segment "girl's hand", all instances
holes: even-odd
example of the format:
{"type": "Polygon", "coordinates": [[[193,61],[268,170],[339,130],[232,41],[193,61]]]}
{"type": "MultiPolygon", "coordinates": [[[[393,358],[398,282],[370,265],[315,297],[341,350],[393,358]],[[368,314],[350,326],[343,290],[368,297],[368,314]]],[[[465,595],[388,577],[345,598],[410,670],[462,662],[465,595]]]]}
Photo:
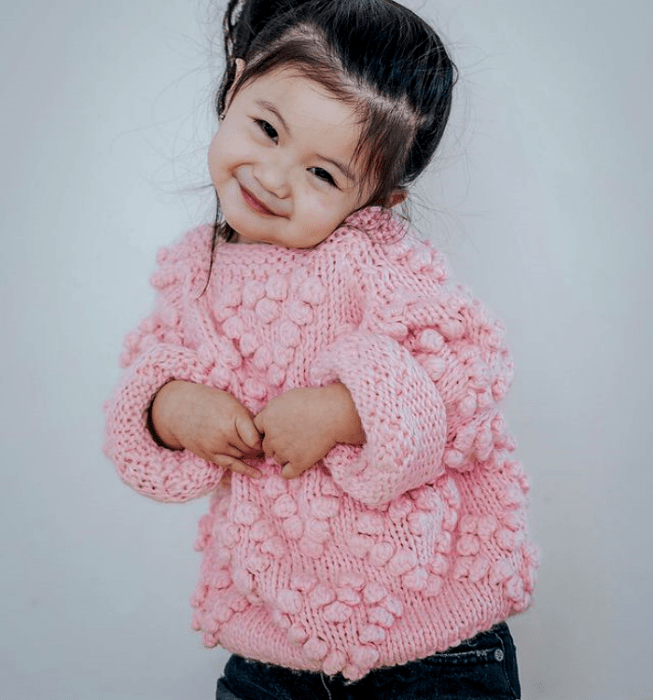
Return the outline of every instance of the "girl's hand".
{"type": "Polygon", "coordinates": [[[266,455],[273,458],[282,468],[282,476],[289,479],[300,475],[325,456],[337,443],[360,444],[365,443],[365,435],[351,395],[343,384],[338,383],[322,388],[295,388],[270,401],[254,419],[254,425],[263,436],[262,447],[266,455]]]}
{"type": "Polygon", "coordinates": [[[156,434],[162,443],[171,449],[187,449],[202,458],[224,468],[252,477],[260,477],[262,473],[243,462],[241,458],[262,456],[261,436],[254,424],[252,414],[228,392],[202,385],[184,381],[171,381],[163,386],[156,394],[151,409],[152,425],[156,434]]]}

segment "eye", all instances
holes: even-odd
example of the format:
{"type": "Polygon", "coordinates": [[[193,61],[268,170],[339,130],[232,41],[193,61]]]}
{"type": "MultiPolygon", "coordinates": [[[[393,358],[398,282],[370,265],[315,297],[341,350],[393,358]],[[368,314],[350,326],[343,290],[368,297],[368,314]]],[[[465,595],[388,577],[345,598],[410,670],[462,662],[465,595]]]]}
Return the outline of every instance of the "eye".
{"type": "Polygon", "coordinates": [[[318,178],[326,182],[335,187],[338,187],[334,179],[329,172],[320,167],[315,167],[308,170],[318,178]]]}
{"type": "Polygon", "coordinates": [[[265,135],[276,143],[278,139],[278,134],[275,128],[265,120],[255,120],[256,123],[265,135]]]}

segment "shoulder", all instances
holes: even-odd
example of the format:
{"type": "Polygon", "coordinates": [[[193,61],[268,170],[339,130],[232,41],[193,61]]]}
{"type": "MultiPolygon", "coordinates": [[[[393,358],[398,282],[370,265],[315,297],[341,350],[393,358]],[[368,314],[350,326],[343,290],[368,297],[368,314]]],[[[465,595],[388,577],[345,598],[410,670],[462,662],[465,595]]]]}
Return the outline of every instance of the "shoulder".
{"type": "Polygon", "coordinates": [[[187,231],[180,239],[168,246],[162,247],[158,250],[156,258],[157,267],[151,278],[151,284],[157,289],[161,289],[184,282],[189,282],[192,287],[200,286],[200,292],[208,277],[210,265],[213,230],[211,225],[203,225],[187,231]]]}
{"type": "Polygon", "coordinates": [[[441,285],[448,281],[450,274],[445,256],[430,243],[421,239],[418,234],[409,222],[391,210],[379,207],[369,207],[358,211],[348,217],[333,235],[340,246],[345,243],[361,268],[371,267],[380,272],[385,269],[396,284],[398,276],[407,279],[422,280],[441,285]]]}
{"type": "Polygon", "coordinates": [[[405,338],[409,328],[432,328],[438,331],[445,343],[462,347],[466,343],[488,345],[495,349],[505,350],[505,325],[474,294],[470,288],[453,277],[446,257],[430,243],[420,239],[410,224],[389,210],[372,207],[355,213],[344,222],[342,229],[357,241],[358,249],[355,256],[356,278],[365,295],[374,301],[374,313],[382,327],[392,329],[390,334],[397,339],[405,338]]]}

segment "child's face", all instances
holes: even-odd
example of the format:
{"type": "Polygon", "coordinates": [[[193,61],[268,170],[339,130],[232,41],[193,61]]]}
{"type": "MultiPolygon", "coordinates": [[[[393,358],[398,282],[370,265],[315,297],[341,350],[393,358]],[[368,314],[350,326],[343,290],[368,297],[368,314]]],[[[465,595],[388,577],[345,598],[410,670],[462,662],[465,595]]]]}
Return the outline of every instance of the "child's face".
{"type": "Polygon", "coordinates": [[[348,215],[366,203],[371,192],[361,167],[353,158],[361,129],[352,107],[331,96],[320,85],[289,70],[280,70],[255,79],[240,89],[232,99],[209,150],[209,170],[219,198],[221,210],[226,220],[237,233],[239,242],[272,244],[292,248],[309,248],[326,239],[348,215]]]}

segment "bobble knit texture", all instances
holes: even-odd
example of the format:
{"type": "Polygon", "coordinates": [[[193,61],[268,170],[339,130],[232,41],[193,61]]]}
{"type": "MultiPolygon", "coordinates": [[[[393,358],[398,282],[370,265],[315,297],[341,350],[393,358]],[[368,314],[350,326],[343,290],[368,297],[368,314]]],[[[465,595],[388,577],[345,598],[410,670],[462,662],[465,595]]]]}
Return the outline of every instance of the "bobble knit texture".
{"type": "Polygon", "coordinates": [[[107,452],[124,481],[143,494],[164,502],[180,502],[211,494],[209,512],[200,519],[197,549],[203,553],[200,578],[192,600],[195,629],[202,632],[204,643],[265,662],[359,679],[374,668],[407,663],[453,646],[528,606],[537,562],[536,550],[528,538],[526,515],[528,484],[498,406],[511,384],[513,369],[502,326],[465,288],[449,282],[445,260],[388,211],[373,207],[355,213],[325,241],[309,251],[258,244],[219,244],[208,290],[201,296],[207,278],[211,230],[207,226],[190,232],[180,243],[160,252],[152,283],[158,292],[154,313],[126,338],[121,382],[107,405],[107,452]],[[227,486],[221,469],[186,451],[170,451],[155,444],[147,428],[147,410],[158,388],[171,379],[189,380],[228,391],[255,414],[272,398],[293,388],[344,382],[352,395],[368,439],[364,446],[339,445],[298,479],[285,481],[273,460],[254,462],[264,475],[259,481],[233,473],[227,486]]]}

